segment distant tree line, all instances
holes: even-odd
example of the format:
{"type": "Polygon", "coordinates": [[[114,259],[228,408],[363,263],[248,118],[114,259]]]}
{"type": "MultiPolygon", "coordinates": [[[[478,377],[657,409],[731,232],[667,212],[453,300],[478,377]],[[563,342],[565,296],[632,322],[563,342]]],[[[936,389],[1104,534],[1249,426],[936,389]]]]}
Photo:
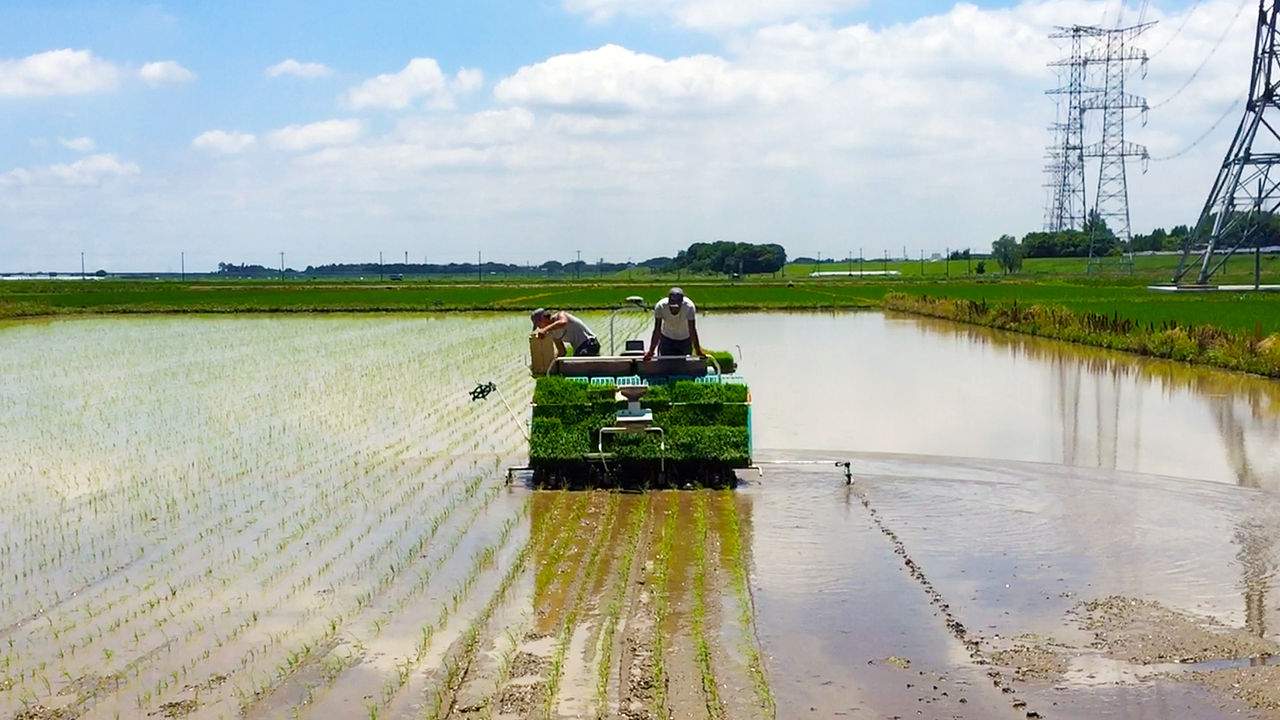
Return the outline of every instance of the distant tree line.
{"type": "MultiPolygon", "coordinates": [[[[1069,230],[1057,232],[1028,232],[1020,241],[1010,235],[1003,235],[992,244],[992,256],[1006,273],[1019,271],[1023,258],[1089,257],[1091,245],[1094,257],[1122,255],[1126,250],[1124,244],[1095,212],[1091,212],[1082,230],[1069,230]]],[[[1160,227],[1147,234],[1134,234],[1127,249],[1132,252],[1172,252],[1181,250],[1193,232],[1188,225],[1178,225],[1169,230],[1160,227]]],[[[1280,215],[1267,213],[1254,228],[1247,247],[1280,247],[1280,215]]],[[[1223,240],[1232,244],[1243,230],[1244,223],[1238,223],[1223,240]]],[[[1208,237],[1214,217],[1206,219],[1200,238],[1208,237]]]]}
{"type": "Polygon", "coordinates": [[[424,275],[488,276],[495,275],[531,275],[584,277],[619,273],[631,268],[644,268],[657,272],[719,273],[723,274],[774,273],[780,271],[786,262],[786,250],[780,245],[725,242],[695,243],[675,257],[654,257],[635,263],[573,261],[564,263],[550,259],[537,265],[522,265],[496,262],[432,264],[424,263],[336,263],[307,267],[303,270],[273,268],[261,265],[219,262],[217,274],[230,277],[249,278],[266,278],[284,276],[323,277],[348,276],[354,277],[424,275]]]}

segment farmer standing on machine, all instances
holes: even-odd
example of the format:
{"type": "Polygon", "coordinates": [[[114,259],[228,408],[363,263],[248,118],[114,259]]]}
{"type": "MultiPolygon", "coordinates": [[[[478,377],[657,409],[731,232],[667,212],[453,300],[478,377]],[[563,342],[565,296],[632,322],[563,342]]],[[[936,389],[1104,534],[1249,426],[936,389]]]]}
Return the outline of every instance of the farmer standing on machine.
{"type": "Polygon", "coordinates": [[[650,360],[656,354],[660,356],[674,356],[703,355],[696,328],[694,303],[685,296],[682,288],[672,287],[666,298],[658,302],[655,307],[655,325],[644,360],[650,360]]]}
{"type": "Polygon", "coordinates": [[[565,344],[573,348],[573,356],[578,357],[591,357],[600,355],[600,344],[595,335],[583,321],[566,311],[552,312],[539,307],[530,314],[535,334],[540,337],[546,336],[554,340],[559,356],[565,355],[565,344]]]}

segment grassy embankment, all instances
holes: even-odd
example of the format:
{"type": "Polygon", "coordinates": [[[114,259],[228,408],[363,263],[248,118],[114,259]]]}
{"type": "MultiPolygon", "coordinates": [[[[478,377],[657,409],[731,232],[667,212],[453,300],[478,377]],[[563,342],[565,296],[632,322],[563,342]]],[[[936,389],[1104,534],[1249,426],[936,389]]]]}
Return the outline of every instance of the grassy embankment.
{"type": "Polygon", "coordinates": [[[893,293],[884,298],[885,308],[1090,345],[1280,378],[1280,332],[1263,333],[1261,321],[1257,321],[1252,332],[1227,330],[1211,324],[1190,324],[1184,321],[1168,320],[1159,322],[1134,320],[1131,314],[1078,312],[1061,305],[1020,303],[1016,300],[996,303],[959,298],[932,297],[893,293]]]}

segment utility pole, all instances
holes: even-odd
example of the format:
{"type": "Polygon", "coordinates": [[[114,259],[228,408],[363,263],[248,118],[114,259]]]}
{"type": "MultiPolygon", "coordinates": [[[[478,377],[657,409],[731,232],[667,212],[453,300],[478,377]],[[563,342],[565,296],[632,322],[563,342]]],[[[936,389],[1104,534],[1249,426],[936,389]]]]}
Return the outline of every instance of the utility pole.
{"type": "Polygon", "coordinates": [[[920,261],[921,277],[923,277],[925,273],[924,254],[923,248],[920,252],[920,261]]]}
{"type": "Polygon", "coordinates": [[[383,252],[379,250],[379,279],[381,283],[384,277],[383,262],[383,252]]]}
{"type": "Polygon", "coordinates": [[[948,246],[945,251],[945,277],[949,279],[949,268],[950,256],[951,254],[948,246]]]}
{"type": "Polygon", "coordinates": [[[280,254],[280,280],[283,281],[284,279],[284,275],[285,263],[284,258],[285,254],[282,250],[279,254],[280,254]]]}
{"type": "Polygon", "coordinates": [[[477,279],[478,283],[482,281],[482,252],[477,250],[477,279]]]}
{"type": "Polygon", "coordinates": [[[581,261],[581,250],[577,250],[577,259],[575,265],[575,279],[580,279],[581,261]]]}
{"type": "Polygon", "coordinates": [[[883,274],[887,275],[887,249],[885,249],[884,252],[883,264],[882,268],[883,274]]]}
{"type": "Polygon", "coordinates": [[[185,281],[185,250],[180,253],[180,266],[181,278],[184,283],[185,281]]]}
{"type": "MultiPolygon", "coordinates": [[[[1215,273],[1225,269],[1226,262],[1233,254],[1251,243],[1260,248],[1264,234],[1257,232],[1280,208],[1280,171],[1280,154],[1274,151],[1280,141],[1280,54],[1277,23],[1280,19],[1280,3],[1275,0],[1259,0],[1257,24],[1249,93],[1243,116],[1195,226],[1183,245],[1182,255],[1172,281],[1178,284],[1191,268],[1187,261],[1193,253],[1198,255],[1199,271],[1194,285],[1206,285],[1215,273]],[[1221,259],[1214,263],[1214,252],[1221,253],[1221,259]]],[[[1255,255],[1255,284],[1260,283],[1260,269],[1255,255]]]]}
{"type": "Polygon", "coordinates": [[[80,254],[81,264],[81,279],[84,280],[85,278],[85,263],[84,254],[83,250],[80,254]]]}

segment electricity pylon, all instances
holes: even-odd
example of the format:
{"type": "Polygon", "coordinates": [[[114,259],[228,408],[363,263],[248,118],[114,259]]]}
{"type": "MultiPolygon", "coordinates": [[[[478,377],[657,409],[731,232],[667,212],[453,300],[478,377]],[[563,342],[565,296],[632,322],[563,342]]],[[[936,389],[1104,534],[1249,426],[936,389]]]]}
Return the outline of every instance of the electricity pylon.
{"type": "MultiPolygon", "coordinates": [[[[1104,80],[1104,91],[1086,100],[1084,108],[1102,110],[1102,141],[1085,147],[1082,154],[1086,157],[1099,157],[1099,176],[1094,208],[1096,218],[1104,221],[1124,249],[1130,268],[1132,264],[1130,219],[1127,190],[1126,161],[1134,156],[1149,161],[1148,148],[1125,140],[1125,124],[1126,110],[1142,109],[1144,125],[1148,108],[1146,99],[1126,92],[1125,81],[1131,65],[1136,62],[1142,65],[1144,73],[1148,57],[1144,50],[1131,47],[1128,43],[1156,23],[1144,23],[1124,28],[1109,29],[1091,28],[1098,42],[1086,56],[1086,62],[1102,64],[1104,80]]],[[[1090,240],[1090,264],[1095,263],[1098,225],[1094,222],[1090,240]]]]}
{"type": "Polygon", "coordinates": [[[1280,177],[1273,175],[1273,169],[1280,165],[1280,131],[1276,124],[1280,118],[1280,59],[1277,55],[1277,1],[1259,0],[1258,18],[1249,94],[1244,114],[1194,229],[1183,245],[1182,255],[1172,280],[1177,285],[1193,266],[1187,262],[1192,253],[1199,253],[1196,285],[1207,285],[1210,279],[1238,249],[1259,242],[1257,231],[1280,207],[1280,177]],[[1213,262],[1215,252],[1220,253],[1220,258],[1213,262]]]}
{"type": "Polygon", "coordinates": [[[1145,67],[1146,51],[1130,47],[1128,43],[1155,23],[1144,23],[1128,27],[1111,29],[1083,25],[1061,26],[1049,37],[1070,40],[1070,55],[1049,65],[1063,69],[1064,84],[1046,93],[1066,97],[1066,119],[1053,126],[1055,141],[1048,154],[1049,163],[1046,167],[1052,197],[1046,213],[1045,229],[1051,232],[1092,227],[1089,255],[1090,268],[1094,265],[1098,223],[1087,223],[1090,215],[1104,221],[1129,254],[1130,226],[1125,163],[1131,157],[1149,158],[1146,147],[1125,140],[1125,118],[1127,109],[1141,109],[1145,113],[1148,107],[1145,99],[1125,91],[1125,80],[1133,62],[1140,62],[1145,67]],[[1086,204],[1085,158],[1099,158],[1099,178],[1092,213],[1086,204]],[[1084,116],[1088,110],[1101,110],[1103,116],[1101,141],[1088,145],[1084,143],[1084,116]],[[1088,86],[1090,66],[1101,66],[1102,89],[1088,86]],[[1094,43],[1086,50],[1085,39],[1091,39],[1094,43]]]}
{"type": "Polygon", "coordinates": [[[1065,97],[1066,114],[1063,121],[1055,123],[1051,129],[1055,135],[1054,144],[1048,151],[1049,164],[1045,167],[1050,191],[1050,203],[1046,212],[1045,231],[1052,232],[1082,228],[1085,220],[1086,206],[1083,147],[1084,105],[1085,92],[1096,92],[1085,86],[1086,63],[1083,52],[1084,26],[1058,27],[1049,38],[1070,40],[1070,54],[1067,58],[1050,63],[1050,67],[1060,68],[1065,83],[1045,93],[1059,96],[1059,108],[1063,103],[1061,97],[1065,97]]]}

